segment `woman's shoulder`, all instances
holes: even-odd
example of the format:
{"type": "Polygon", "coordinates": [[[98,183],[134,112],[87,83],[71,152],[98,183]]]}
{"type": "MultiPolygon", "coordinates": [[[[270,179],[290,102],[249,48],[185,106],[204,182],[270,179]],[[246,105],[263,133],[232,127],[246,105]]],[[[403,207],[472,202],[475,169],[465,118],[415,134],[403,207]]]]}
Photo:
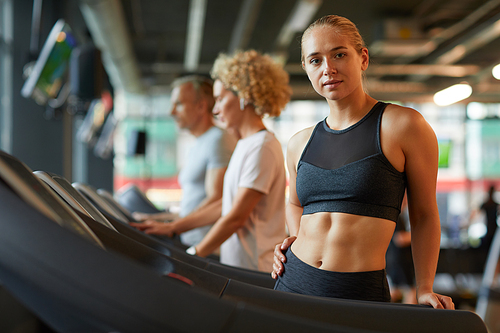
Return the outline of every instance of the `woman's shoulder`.
{"type": "Polygon", "coordinates": [[[386,114],[397,117],[402,118],[407,118],[411,119],[422,118],[422,116],[420,112],[410,107],[408,107],[396,104],[389,103],[386,107],[384,114],[386,114]]]}
{"type": "Polygon", "coordinates": [[[415,109],[394,104],[389,104],[386,109],[383,115],[381,127],[382,131],[387,135],[396,139],[399,141],[412,141],[421,139],[425,137],[434,137],[435,135],[433,129],[422,114],[415,109]]]}
{"type": "Polygon", "coordinates": [[[302,148],[306,145],[314,130],[315,126],[311,126],[301,130],[293,135],[290,139],[288,145],[289,148],[302,147],[302,148]]]}
{"type": "Polygon", "coordinates": [[[398,128],[404,131],[413,128],[411,127],[428,126],[427,122],[420,112],[412,108],[399,105],[395,104],[388,104],[384,112],[383,119],[383,123],[385,123],[394,129],[398,128]]]}
{"type": "Polygon", "coordinates": [[[294,134],[290,139],[287,146],[287,160],[295,164],[299,162],[298,161],[312,134],[314,130],[315,126],[311,126],[304,129],[294,134]]]}

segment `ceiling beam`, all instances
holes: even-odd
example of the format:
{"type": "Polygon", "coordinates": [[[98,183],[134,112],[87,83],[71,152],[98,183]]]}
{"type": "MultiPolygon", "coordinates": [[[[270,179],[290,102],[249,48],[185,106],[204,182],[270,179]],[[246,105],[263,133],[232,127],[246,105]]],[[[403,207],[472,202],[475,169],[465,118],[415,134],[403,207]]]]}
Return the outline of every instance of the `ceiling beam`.
{"type": "Polygon", "coordinates": [[[288,48],[293,39],[296,34],[305,30],[312,20],[322,3],[322,0],[298,0],[296,3],[285,23],[281,29],[276,39],[273,55],[280,63],[285,64],[288,59],[288,48]]]}
{"type": "Polygon", "coordinates": [[[426,75],[448,77],[464,77],[474,75],[480,71],[480,67],[475,65],[438,65],[428,64],[392,65],[377,65],[373,64],[368,67],[366,74],[369,76],[382,76],[417,75],[426,75]]]}
{"type": "MultiPolygon", "coordinates": [[[[366,72],[367,76],[397,76],[417,74],[421,74],[448,77],[464,77],[478,74],[481,70],[480,66],[472,65],[421,65],[417,64],[403,65],[385,65],[371,64],[366,72]]],[[[158,62],[153,64],[142,64],[140,67],[143,72],[159,75],[166,74],[178,74],[182,72],[182,68],[181,64],[175,63],[158,62]]],[[[290,75],[307,75],[300,64],[288,64],[283,67],[290,75]]],[[[200,73],[208,73],[213,64],[199,64],[196,71],[200,73]]]]}
{"type": "Polygon", "coordinates": [[[500,14],[495,16],[495,22],[487,25],[483,27],[483,29],[477,31],[468,36],[466,40],[457,45],[447,52],[443,54],[436,59],[436,63],[441,64],[452,64],[457,62],[472,52],[475,51],[491,42],[496,39],[500,36],[500,14]]]}
{"type": "Polygon", "coordinates": [[[140,1],[141,0],[131,0],[132,14],[132,25],[138,38],[142,38],[146,35],[146,31],[142,17],[142,7],[140,1]]]}
{"type": "Polygon", "coordinates": [[[477,9],[460,21],[448,28],[440,32],[434,36],[426,43],[425,43],[413,52],[413,56],[406,56],[396,59],[394,63],[401,64],[410,63],[425,54],[429,54],[437,49],[440,45],[449,40],[475,26],[484,16],[489,14],[493,10],[500,5],[500,0],[490,0],[477,9]]]}
{"type": "Polygon", "coordinates": [[[184,64],[184,69],[188,71],[193,71],[197,69],[199,62],[201,52],[203,32],[206,13],[207,1],[205,0],[190,0],[189,15],[188,21],[187,36],[185,53],[184,64]]]}
{"type": "Polygon", "coordinates": [[[114,89],[122,89],[128,92],[138,93],[142,92],[144,88],[141,82],[137,61],[134,54],[132,44],[128,30],[122,3],[118,0],[79,0],[80,8],[84,19],[96,46],[102,53],[103,64],[109,77],[114,89]]]}
{"type": "Polygon", "coordinates": [[[246,49],[249,43],[251,37],[253,33],[263,0],[244,0],[242,4],[236,21],[236,25],[233,30],[231,37],[230,42],[228,49],[229,53],[233,53],[234,51],[239,50],[246,49]]]}
{"type": "MultiPolygon", "coordinates": [[[[500,4],[500,0],[492,0],[487,3],[478,9],[459,23],[464,22],[464,25],[475,27],[473,28],[444,49],[428,57],[423,62],[427,64],[451,65],[463,59],[467,55],[477,50],[500,37],[500,15],[498,7],[500,4]],[[496,10],[498,13],[486,21],[476,26],[472,24],[478,20],[480,15],[485,15],[489,14],[485,9],[496,10]]],[[[430,78],[429,74],[420,73],[411,76],[411,80],[423,81],[430,78]]]]}
{"type": "MultiPolygon", "coordinates": [[[[377,64],[370,64],[366,72],[366,76],[393,76],[414,75],[418,74],[423,75],[430,75],[446,77],[464,77],[478,74],[481,69],[479,66],[473,65],[444,65],[422,64],[395,65],[377,64]]],[[[306,74],[301,65],[299,64],[288,64],[283,67],[289,74],[294,75],[306,74]]]]}

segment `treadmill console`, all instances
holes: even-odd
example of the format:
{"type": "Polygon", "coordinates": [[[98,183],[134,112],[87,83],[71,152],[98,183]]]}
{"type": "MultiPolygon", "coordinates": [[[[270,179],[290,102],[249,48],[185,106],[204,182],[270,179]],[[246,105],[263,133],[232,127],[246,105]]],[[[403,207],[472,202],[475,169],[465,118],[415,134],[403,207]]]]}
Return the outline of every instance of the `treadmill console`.
{"type": "Polygon", "coordinates": [[[103,244],[92,231],[68,205],[32,173],[34,172],[27,166],[16,158],[0,150],[0,178],[16,193],[28,203],[49,218],[63,227],[71,230],[89,240],[100,247],[104,248],[103,244]]]}

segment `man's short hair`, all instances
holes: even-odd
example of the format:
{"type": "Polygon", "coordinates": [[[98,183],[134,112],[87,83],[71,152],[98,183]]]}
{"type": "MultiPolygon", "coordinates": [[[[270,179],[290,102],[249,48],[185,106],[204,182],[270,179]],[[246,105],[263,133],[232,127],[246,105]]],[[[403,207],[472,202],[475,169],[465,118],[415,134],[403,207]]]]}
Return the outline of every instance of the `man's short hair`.
{"type": "Polygon", "coordinates": [[[203,98],[207,101],[208,107],[208,111],[211,113],[215,102],[213,95],[213,80],[207,77],[199,75],[190,75],[181,77],[174,80],[171,85],[173,89],[187,83],[191,83],[191,84],[195,91],[197,100],[203,98]]]}

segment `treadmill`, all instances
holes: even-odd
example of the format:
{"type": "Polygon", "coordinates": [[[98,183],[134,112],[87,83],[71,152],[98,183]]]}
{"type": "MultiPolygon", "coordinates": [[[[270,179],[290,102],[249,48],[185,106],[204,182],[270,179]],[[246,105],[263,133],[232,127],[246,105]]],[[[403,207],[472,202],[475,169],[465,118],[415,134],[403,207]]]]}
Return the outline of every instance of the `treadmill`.
{"type": "Polygon", "coordinates": [[[497,266],[499,265],[500,253],[500,228],[497,228],[491,245],[489,251],[487,259],[476,306],[476,312],[485,322],[491,333],[500,333],[500,276],[498,275],[497,266]]]}
{"type": "Polygon", "coordinates": [[[161,271],[147,267],[115,251],[111,236],[118,235],[115,243],[144,249],[95,220],[92,229],[83,221],[94,221],[84,214],[78,215],[81,222],[60,224],[37,208],[44,205],[43,211],[60,210],[62,201],[41,198],[57,196],[28,170],[14,170],[25,166],[6,154],[0,152],[0,210],[2,214],[0,221],[0,279],[8,290],[54,329],[63,332],[265,332],[280,330],[295,332],[439,332],[446,331],[475,333],[487,332],[483,321],[471,311],[436,310],[426,307],[331,299],[285,293],[240,283],[230,284],[224,288],[222,296],[217,297],[180,274],[173,274],[167,264],[161,271]],[[23,187],[31,193],[19,195],[20,190],[4,180],[5,168],[10,168],[9,173],[20,175],[19,179],[29,178],[34,187],[23,187]],[[38,207],[32,204],[28,197],[38,197],[38,207]],[[13,160],[9,163],[2,163],[9,158],[13,160]],[[80,232],[85,231],[91,234],[86,236],[80,232]],[[87,228],[79,227],[82,222],[87,228]]]}
{"type": "MultiPolygon", "coordinates": [[[[2,214],[0,221],[0,278],[5,288],[57,332],[249,332],[285,329],[292,332],[310,331],[325,332],[373,332],[294,317],[238,302],[222,300],[193,285],[189,280],[179,276],[162,275],[155,271],[138,264],[112,251],[107,251],[101,241],[79,216],[21,162],[0,150],[0,210],[2,214]]],[[[104,229],[112,230],[99,223],[104,229]]]]}
{"type": "Polygon", "coordinates": [[[118,203],[115,199],[112,193],[104,189],[100,188],[101,189],[97,189],[97,194],[98,194],[113,207],[121,212],[129,221],[133,221],[135,220],[130,211],[118,203]]]}
{"type": "MultiPolygon", "coordinates": [[[[174,260],[179,260],[196,267],[204,269],[231,279],[235,279],[239,281],[269,288],[274,287],[274,281],[269,274],[224,265],[202,258],[185,253],[185,249],[179,249],[174,245],[169,246],[125,224],[120,221],[116,221],[113,216],[107,215],[104,211],[104,215],[83,195],[78,191],[63,177],[45,172],[36,171],[33,173],[40,178],[66,202],[76,210],[92,219],[129,238],[132,240],[163,254],[174,260]],[[98,215],[99,219],[93,218],[98,215]]],[[[88,194],[91,194],[94,200],[99,200],[97,193],[92,190],[91,187],[85,187],[88,194]]],[[[91,225],[91,230],[94,221],[85,220],[87,225],[91,225]]]]}
{"type": "Polygon", "coordinates": [[[95,205],[102,208],[105,211],[111,215],[116,219],[124,223],[133,222],[130,220],[130,216],[125,215],[124,213],[110,204],[106,201],[102,199],[102,197],[98,195],[95,189],[89,185],[77,182],[76,182],[71,185],[95,205]]]}
{"type": "Polygon", "coordinates": [[[84,214],[110,228],[116,231],[114,227],[98,209],[93,205],[64,178],[56,174],[43,171],[34,171],[34,174],[54,191],[67,203],[76,210],[84,214]]]}
{"type": "Polygon", "coordinates": [[[121,205],[131,212],[139,212],[152,214],[166,211],[158,209],[136,185],[132,183],[129,183],[118,190],[116,194],[117,200],[121,205]]]}

